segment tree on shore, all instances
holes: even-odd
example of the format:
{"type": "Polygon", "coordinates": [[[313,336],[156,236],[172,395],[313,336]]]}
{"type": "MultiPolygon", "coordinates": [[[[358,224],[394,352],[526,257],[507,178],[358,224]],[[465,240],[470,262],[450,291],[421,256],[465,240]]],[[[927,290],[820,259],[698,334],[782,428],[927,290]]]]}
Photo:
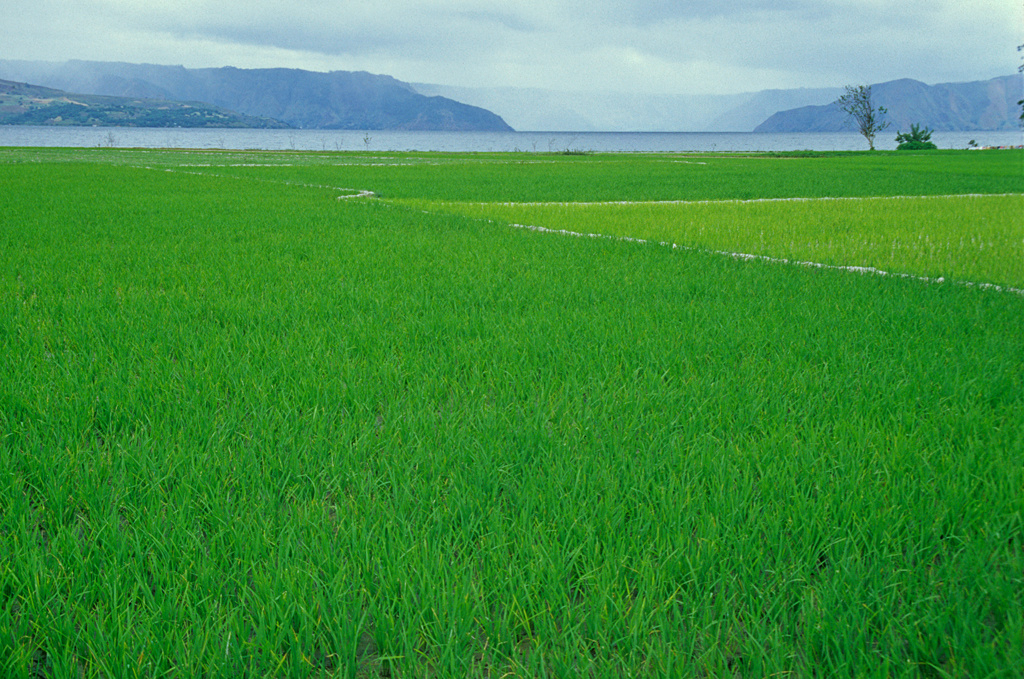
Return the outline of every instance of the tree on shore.
{"type": "MultiPolygon", "coordinates": [[[[1022,99],[1017,102],[1020,107],[1021,105],[1021,113],[1019,118],[1021,122],[1022,127],[1024,127],[1024,99],[1022,99]]],[[[1024,73],[1024,62],[1018,67],[1018,72],[1024,73]]],[[[1018,52],[1024,51],[1024,44],[1017,47],[1018,52]]]]}
{"type": "Polygon", "coordinates": [[[835,101],[839,108],[855,119],[859,131],[868,141],[870,150],[874,150],[874,137],[889,126],[889,122],[882,120],[887,111],[884,107],[874,107],[871,98],[871,85],[852,86],[848,85],[845,89],[845,94],[835,101]]]}

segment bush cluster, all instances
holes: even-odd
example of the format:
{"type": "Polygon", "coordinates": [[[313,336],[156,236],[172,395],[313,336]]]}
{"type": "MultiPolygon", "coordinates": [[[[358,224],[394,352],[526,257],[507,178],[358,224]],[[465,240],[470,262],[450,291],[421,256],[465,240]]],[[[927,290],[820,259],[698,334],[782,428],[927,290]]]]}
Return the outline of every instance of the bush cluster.
{"type": "Polygon", "coordinates": [[[928,128],[923,129],[916,124],[912,124],[910,133],[897,133],[896,140],[898,144],[897,150],[934,150],[938,148],[934,143],[930,141],[932,130],[928,128]]]}

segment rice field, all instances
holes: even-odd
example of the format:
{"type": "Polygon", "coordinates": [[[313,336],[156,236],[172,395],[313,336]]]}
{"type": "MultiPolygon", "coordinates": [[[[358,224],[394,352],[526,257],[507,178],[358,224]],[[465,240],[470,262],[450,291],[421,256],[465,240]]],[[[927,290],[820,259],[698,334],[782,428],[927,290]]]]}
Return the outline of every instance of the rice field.
{"type": "Polygon", "coordinates": [[[1024,154],[1015,151],[912,154],[561,156],[544,154],[290,153],[0,148],[0,675],[15,677],[528,677],[717,676],[1017,677],[1024,658],[1024,296],[1024,154]],[[782,259],[882,269],[905,277],[783,263],[782,259]],[[512,224],[603,236],[581,239],[512,224]]]}
{"type": "Polygon", "coordinates": [[[639,239],[723,253],[733,253],[850,268],[866,267],[917,277],[1024,288],[1024,199],[1020,194],[974,195],[963,196],[863,197],[737,201],[606,203],[440,203],[418,202],[422,207],[577,234],[639,239]]]}

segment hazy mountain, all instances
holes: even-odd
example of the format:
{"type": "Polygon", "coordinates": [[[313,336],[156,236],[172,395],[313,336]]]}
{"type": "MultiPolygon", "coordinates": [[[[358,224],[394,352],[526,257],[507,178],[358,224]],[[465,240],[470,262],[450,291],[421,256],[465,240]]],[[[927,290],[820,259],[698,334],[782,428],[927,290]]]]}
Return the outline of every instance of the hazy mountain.
{"type": "MultiPolygon", "coordinates": [[[[1022,98],[1022,79],[1018,74],[984,81],[930,85],[911,79],[904,79],[872,85],[873,104],[887,108],[886,119],[890,121],[893,133],[900,130],[907,131],[913,123],[938,131],[1013,130],[1019,127],[1019,107],[1016,102],[1022,98]]],[[[758,132],[830,132],[854,129],[852,119],[833,102],[824,105],[806,106],[780,111],[771,116],[754,129],[758,132]]]]}
{"type": "MultiPolygon", "coordinates": [[[[0,61],[0,78],[34,83],[52,88],[100,95],[204,102],[246,115],[280,120],[298,128],[446,130],[511,130],[562,131],[674,131],[747,132],[839,131],[850,129],[849,120],[833,103],[843,88],[773,90],[727,95],[644,95],[564,91],[524,88],[461,88],[430,84],[409,85],[388,76],[338,71],[326,73],[289,69],[188,69],[178,66],[76,61],[56,62],[0,61]]],[[[938,130],[1016,130],[1022,89],[1019,75],[984,81],[929,86],[915,80],[900,80],[873,86],[877,103],[887,107],[894,128],[907,130],[912,122],[938,130]]]]}
{"type": "MultiPolygon", "coordinates": [[[[495,111],[517,129],[544,131],[666,131],[752,132],[841,131],[849,129],[847,116],[832,104],[843,92],[843,88],[770,90],[732,95],[637,95],[617,93],[590,93],[521,88],[461,88],[419,83],[412,85],[423,94],[444,95],[495,111]]],[[[985,81],[930,86],[913,80],[900,80],[873,86],[876,100],[887,108],[894,127],[908,130],[911,123],[923,124],[936,130],[1011,130],[1017,128],[1019,112],[1016,102],[1022,98],[1020,76],[1011,76],[985,81]]]]}
{"type": "Polygon", "coordinates": [[[778,109],[813,104],[822,104],[833,100],[842,92],[841,88],[778,90],[727,95],[664,95],[580,92],[525,88],[467,88],[417,83],[412,86],[422,94],[450,97],[495,111],[517,130],[554,131],[749,131],[778,109]]]}
{"type": "Polygon", "coordinates": [[[751,131],[767,117],[780,110],[802,106],[827,103],[835,100],[843,93],[843,88],[819,88],[813,89],[801,88],[797,89],[780,90],[776,89],[757,92],[745,100],[741,104],[715,119],[710,130],[715,131],[751,131]]]}
{"type": "Polygon", "coordinates": [[[0,79],[0,125],[62,125],[148,127],[287,128],[286,124],[272,119],[241,115],[218,107],[196,102],[178,102],[170,100],[74,94],[54,89],[0,79]]]}
{"type": "Polygon", "coordinates": [[[0,78],[28,82],[62,90],[109,96],[158,98],[204,102],[252,116],[276,119],[298,128],[346,129],[465,130],[512,130],[501,118],[489,111],[440,96],[430,97],[418,93],[410,86],[391,77],[359,72],[338,71],[327,73],[290,69],[253,69],[223,68],[189,69],[179,66],[79,61],[62,62],[0,61],[0,78]]]}
{"type": "Polygon", "coordinates": [[[422,94],[447,96],[497,112],[517,130],[546,131],[658,131],[703,130],[715,115],[725,113],[743,97],[701,97],[662,95],[629,95],[618,93],[565,91],[531,88],[468,88],[416,83],[413,87],[422,94]]]}

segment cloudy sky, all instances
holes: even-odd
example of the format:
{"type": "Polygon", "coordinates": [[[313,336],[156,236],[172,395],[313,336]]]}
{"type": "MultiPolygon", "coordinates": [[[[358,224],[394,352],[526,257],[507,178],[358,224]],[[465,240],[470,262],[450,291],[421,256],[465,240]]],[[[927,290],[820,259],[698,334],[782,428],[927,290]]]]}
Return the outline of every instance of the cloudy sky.
{"type": "Polygon", "coordinates": [[[1024,42],[1024,2],[1017,0],[506,0],[499,3],[475,0],[5,0],[0,16],[0,59],[66,60],[80,59],[179,64],[189,67],[290,67],[314,70],[361,70],[391,75],[401,80],[457,86],[511,86],[577,90],[685,94],[724,94],[770,88],[829,87],[910,77],[931,83],[985,79],[1014,72],[1021,60],[1015,46],[1024,42]]]}

